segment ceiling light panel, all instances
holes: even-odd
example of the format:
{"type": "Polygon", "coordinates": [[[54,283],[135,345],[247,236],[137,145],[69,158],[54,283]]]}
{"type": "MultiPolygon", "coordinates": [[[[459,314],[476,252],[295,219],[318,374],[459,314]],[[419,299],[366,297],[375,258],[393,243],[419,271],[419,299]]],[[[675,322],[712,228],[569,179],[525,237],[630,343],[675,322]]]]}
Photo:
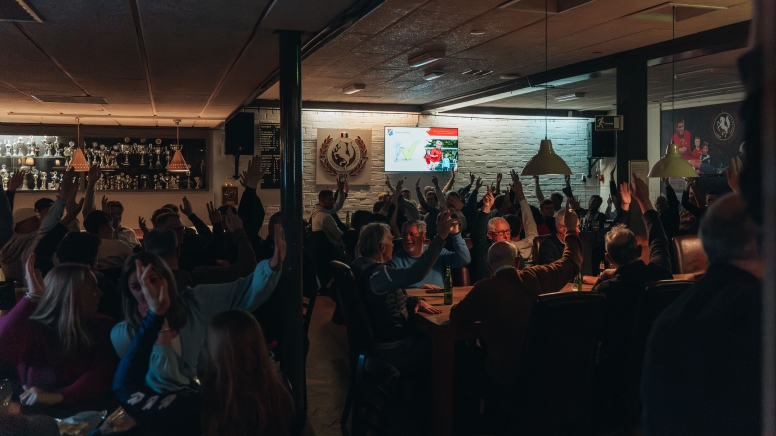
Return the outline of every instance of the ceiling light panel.
{"type": "Polygon", "coordinates": [[[352,85],[342,89],[342,92],[346,94],[354,94],[361,91],[365,89],[365,84],[354,84],[352,85]]]}
{"type": "Polygon", "coordinates": [[[430,51],[412,57],[408,59],[408,64],[412,67],[416,67],[429,64],[444,58],[445,54],[444,51],[430,51]]]}

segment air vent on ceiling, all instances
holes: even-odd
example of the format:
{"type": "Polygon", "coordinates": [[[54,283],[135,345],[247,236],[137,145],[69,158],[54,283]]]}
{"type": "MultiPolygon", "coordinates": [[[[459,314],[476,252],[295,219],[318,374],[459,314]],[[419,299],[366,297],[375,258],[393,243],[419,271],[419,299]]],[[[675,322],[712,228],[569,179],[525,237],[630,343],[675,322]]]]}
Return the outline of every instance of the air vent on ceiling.
{"type": "Polygon", "coordinates": [[[34,10],[34,9],[23,0],[0,0],[0,21],[31,22],[43,22],[39,15],[34,10]]]}
{"type": "Polygon", "coordinates": [[[545,9],[550,14],[557,14],[566,12],[588,3],[595,1],[596,0],[511,0],[500,5],[499,7],[527,12],[545,13],[545,9]]]}
{"type": "Polygon", "coordinates": [[[45,103],[66,103],[89,104],[108,104],[104,97],[86,96],[39,96],[33,95],[32,97],[45,103]]]}
{"type": "Polygon", "coordinates": [[[491,70],[469,70],[462,73],[463,74],[467,75],[480,76],[485,76],[493,73],[493,71],[491,70]]]}
{"type": "Polygon", "coordinates": [[[676,15],[676,22],[679,22],[718,10],[729,9],[725,6],[716,6],[697,4],[670,2],[667,2],[645,9],[629,15],[628,17],[637,19],[646,20],[668,22],[672,22],[674,12],[676,15]]]}

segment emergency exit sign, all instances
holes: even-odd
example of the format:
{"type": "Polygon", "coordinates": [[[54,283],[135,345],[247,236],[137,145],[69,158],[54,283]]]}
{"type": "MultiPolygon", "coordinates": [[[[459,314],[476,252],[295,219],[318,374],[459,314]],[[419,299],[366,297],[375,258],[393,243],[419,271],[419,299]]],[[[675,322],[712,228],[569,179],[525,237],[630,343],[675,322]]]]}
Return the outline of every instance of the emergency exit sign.
{"type": "Polygon", "coordinates": [[[623,130],[623,115],[616,115],[614,116],[596,116],[594,125],[595,131],[610,131],[623,130]]]}

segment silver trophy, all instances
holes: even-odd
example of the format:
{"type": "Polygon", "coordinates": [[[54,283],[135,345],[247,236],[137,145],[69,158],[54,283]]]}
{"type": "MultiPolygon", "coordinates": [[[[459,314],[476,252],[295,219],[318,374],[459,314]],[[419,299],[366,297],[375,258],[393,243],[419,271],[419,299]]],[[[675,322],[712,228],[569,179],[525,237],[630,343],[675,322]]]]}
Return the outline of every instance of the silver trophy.
{"type": "Polygon", "coordinates": [[[10,141],[6,139],[5,141],[5,145],[6,151],[5,156],[8,157],[12,156],[12,150],[13,146],[10,141]]]}
{"type": "Polygon", "coordinates": [[[139,165],[141,166],[145,166],[145,162],[146,146],[144,145],[139,145],[138,147],[141,158],[139,165]]]}
{"type": "Polygon", "coordinates": [[[32,167],[30,171],[32,175],[33,179],[33,190],[39,190],[38,183],[39,176],[39,172],[36,168],[32,167]]]}
{"type": "Polygon", "coordinates": [[[160,189],[162,188],[161,183],[158,178],[158,175],[155,174],[153,177],[154,179],[154,189],[160,189]]]}
{"type": "Polygon", "coordinates": [[[41,186],[40,190],[48,190],[47,181],[47,172],[40,172],[41,186]]]}
{"type": "Polygon", "coordinates": [[[58,180],[57,171],[52,171],[51,176],[50,190],[58,190],[59,186],[58,180]]]}
{"type": "Polygon", "coordinates": [[[201,178],[199,177],[194,177],[194,184],[193,189],[199,189],[199,186],[201,178]]]}
{"type": "Polygon", "coordinates": [[[141,178],[141,184],[140,188],[143,189],[147,189],[149,188],[148,175],[146,174],[142,174],[140,180],[141,178]]]}
{"type": "Polygon", "coordinates": [[[59,146],[60,144],[58,141],[58,136],[55,136],[55,140],[53,144],[54,152],[54,157],[60,157],[61,155],[59,146]]]}

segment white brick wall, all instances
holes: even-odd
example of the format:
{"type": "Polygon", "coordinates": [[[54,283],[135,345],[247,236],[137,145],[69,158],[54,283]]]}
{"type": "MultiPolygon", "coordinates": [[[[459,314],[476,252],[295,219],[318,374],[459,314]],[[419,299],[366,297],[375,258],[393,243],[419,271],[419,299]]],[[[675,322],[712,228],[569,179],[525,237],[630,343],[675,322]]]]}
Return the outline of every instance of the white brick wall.
{"type": "MultiPolygon", "coordinates": [[[[343,210],[352,212],[359,209],[371,210],[378,194],[384,191],[384,126],[459,127],[459,173],[456,179],[456,187],[464,186],[467,182],[469,170],[482,177],[489,183],[495,182],[496,172],[503,172],[505,185],[509,179],[508,173],[510,168],[521,169],[538,150],[540,140],[544,139],[545,122],[543,117],[509,117],[422,115],[402,113],[340,112],[305,110],[302,116],[304,159],[303,177],[307,182],[304,187],[304,204],[308,216],[317,200],[317,192],[325,186],[315,186],[317,128],[372,129],[372,174],[370,186],[351,186],[349,197],[343,210]]],[[[587,174],[587,149],[588,145],[587,124],[592,120],[584,118],[551,118],[548,122],[548,137],[552,140],[555,152],[565,160],[572,170],[572,185],[574,192],[582,198],[586,198],[604,188],[603,192],[608,194],[608,190],[604,184],[594,180],[582,183],[581,174],[587,174]]],[[[414,191],[416,179],[421,176],[421,187],[430,185],[431,173],[388,173],[394,184],[399,176],[407,178],[404,185],[414,191]]],[[[545,196],[559,190],[563,187],[563,176],[547,176],[540,179],[545,196]]],[[[261,110],[260,117],[261,122],[279,122],[279,112],[275,110],[261,110]]],[[[532,178],[522,178],[529,202],[535,203],[532,178]]],[[[265,201],[267,216],[279,210],[279,204],[265,201]]],[[[439,181],[441,185],[447,181],[446,176],[439,181]]]]}

